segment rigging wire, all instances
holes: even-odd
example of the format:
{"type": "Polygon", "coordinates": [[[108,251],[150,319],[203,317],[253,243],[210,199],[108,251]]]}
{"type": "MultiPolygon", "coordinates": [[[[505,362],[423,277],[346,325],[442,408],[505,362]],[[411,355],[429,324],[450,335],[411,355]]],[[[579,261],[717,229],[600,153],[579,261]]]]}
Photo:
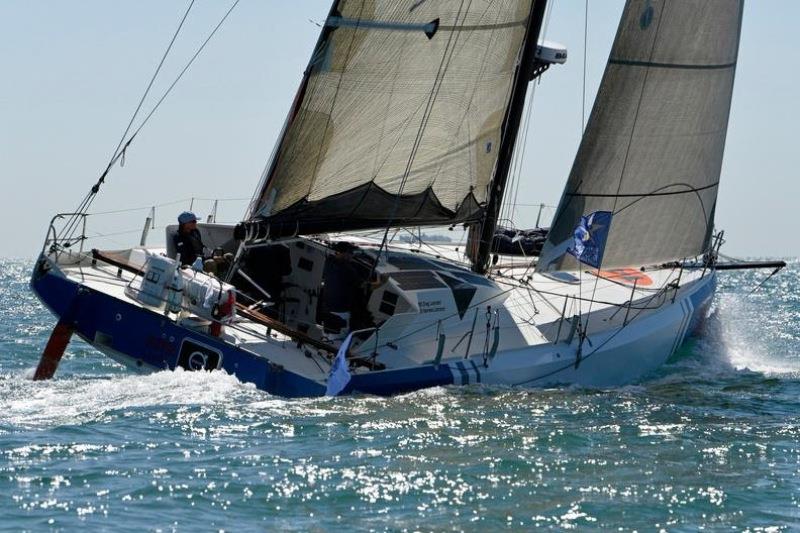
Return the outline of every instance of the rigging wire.
{"type": "MultiPolygon", "coordinates": [[[[634,119],[623,162],[617,189],[613,202],[612,213],[616,213],[620,196],[624,174],[627,168],[628,158],[630,154],[631,146],[635,133],[635,127],[641,108],[643,98],[649,75],[651,69],[647,68],[645,72],[635,112],[634,119]]],[[[650,61],[652,61],[663,17],[659,17],[655,30],[653,41],[648,55],[650,61]]],[[[591,314],[591,310],[597,287],[596,279],[589,304],[589,309],[586,315],[586,324],[583,328],[583,332],[587,331],[591,314]]],[[[588,0],[586,0],[585,35],[585,39],[588,34],[588,0]]],[[[584,52],[584,92],[585,90],[586,55],[584,52]]],[[[600,270],[602,266],[602,258],[596,269],[600,270]]],[[[586,51],[586,38],[583,45],[586,51]]],[[[665,4],[663,10],[667,9],[665,4]]]]}
{"type": "MultiPolygon", "coordinates": [[[[557,297],[565,297],[565,295],[556,292],[538,289],[528,286],[516,285],[504,283],[510,287],[503,290],[478,302],[470,303],[466,310],[476,309],[519,288],[524,288],[535,293],[540,296],[545,295],[557,297]]],[[[435,319],[412,330],[403,332],[397,336],[380,344],[379,348],[385,347],[434,327],[439,323],[460,315],[456,312],[443,318],[435,319]]],[[[649,297],[639,305],[629,307],[637,313],[628,320],[628,324],[632,323],[642,312],[661,308],[664,304],[663,302],[656,305],[649,305],[658,297],[665,294],[669,287],[664,286],[649,297]]],[[[601,300],[592,300],[596,303],[614,307],[624,308],[629,302],[620,303],[601,300]]],[[[588,300],[581,296],[573,296],[577,301],[588,300]]],[[[620,327],[613,335],[617,334],[625,328],[620,327]]],[[[605,344],[605,342],[594,349],[592,353],[605,344]]],[[[567,367],[571,366],[575,363],[570,362],[567,367]]],[[[591,354],[582,357],[586,359],[591,354]]]]}
{"type": "Polygon", "coordinates": [[[108,172],[117,157],[136,118],[141,110],[145,100],[148,95],[170,52],[196,0],[191,0],[179,24],[159,62],[157,67],[146,88],[140,99],[136,108],[108,163],[101,177],[101,181],[108,172]]]}
{"type": "MultiPolygon", "coordinates": [[[[557,369],[524,381],[515,383],[511,386],[516,386],[528,384],[556,374],[572,367],[574,367],[574,363],[569,363],[557,369]]],[[[587,359],[598,352],[602,348],[614,339],[620,333],[628,326],[622,326],[615,331],[606,339],[593,348],[591,352],[581,357],[581,361],[587,359]]],[[[628,325],[638,318],[645,310],[660,308],[663,303],[653,307],[640,307],[636,308],[636,314],[628,320],[628,325]]],[[[645,305],[646,306],[658,296],[662,294],[666,295],[666,285],[663,289],[657,292],[649,298],[645,305]]]]}
{"type": "Polygon", "coordinates": [[[133,139],[141,130],[160,106],[197,58],[217,32],[222,25],[227,19],[236,6],[239,4],[240,0],[235,0],[231,6],[200,46],[178,75],[139,126],[131,136],[126,145],[130,143],[133,139]]]}
{"type": "Polygon", "coordinates": [[[204,198],[193,197],[189,198],[185,198],[163,203],[144,206],[105,211],[86,213],[86,216],[94,216],[114,214],[119,214],[129,212],[148,210],[152,208],[158,208],[184,204],[191,201],[223,202],[244,201],[249,200],[249,197],[231,198],[204,198]]]}
{"type": "Polygon", "coordinates": [[[752,295],[760,289],[774,276],[784,268],[784,266],[779,266],[773,270],[770,274],[755,287],[747,295],[752,295]]]}
{"type": "MultiPolygon", "coordinates": [[[[187,19],[190,12],[194,5],[196,0],[190,0],[189,4],[186,9],[171,39],[145,89],[130,120],[99,179],[81,203],[76,213],[85,213],[91,203],[92,199],[98,192],[101,184],[103,183],[111,168],[119,157],[121,149],[131,128],[143,105],[171,50],[187,19]]],[[[77,228],[77,222],[79,217],[73,217],[66,229],[67,238],[71,238],[77,228]]]]}
{"type": "MultiPolygon", "coordinates": [[[[586,114],[585,110],[586,104],[587,53],[588,47],[588,0],[585,0],[584,13],[583,57],[582,84],[581,113],[581,125],[579,139],[581,143],[585,130],[586,114]]],[[[591,300],[586,316],[586,326],[583,325],[582,298],[578,301],[578,330],[580,337],[576,360],[576,366],[582,359],[581,351],[584,337],[582,333],[588,331],[589,319],[591,313],[592,305],[591,300]]],[[[579,275],[579,293],[582,297],[583,293],[583,276],[579,275]]],[[[596,276],[591,298],[595,298],[599,276],[596,276]]],[[[600,270],[600,265],[598,265],[598,275],[600,270]]],[[[580,268],[580,257],[578,261],[580,268]]]]}
{"type": "MultiPolygon", "coordinates": [[[[497,294],[475,303],[471,303],[466,310],[476,309],[491,301],[516,289],[525,289],[529,293],[535,293],[543,302],[548,304],[556,313],[561,312],[547,298],[547,296],[573,298],[573,305],[580,306],[581,302],[585,301],[623,309],[635,310],[636,314],[628,321],[628,325],[644,311],[659,309],[664,305],[666,292],[670,288],[669,283],[653,291],[652,295],[645,299],[641,303],[634,306],[632,300],[621,303],[596,299],[594,294],[589,298],[583,296],[579,289],[578,295],[567,295],[557,292],[533,288],[525,279],[533,264],[532,261],[522,275],[516,279],[512,278],[513,282],[503,277],[498,277],[497,282],[508,287],[497,294]],[[662,302],[655,305],[650,304],[661,296],[662,302]]],[[[411,331],[406,331],[402,334],[377,347],[385,347],[437,325],[442,319],[437,319],[421,326],[411,331]]],[[[581,361],[597,351],[598,347],[587,355],[581,357],[581,361]]],[[[419,250],[417,252],[427,256],[431,253],[419,250]]],[[[565,368],[574,366],[574,362],[570,362],[565,368]]],[[[453,314],[443,319],[446,320],[457,315],[453,314]]],[[[595,281],[599,281],[599,276],[595,275],[595,281]]],[[[677,267],[672,267],[673,275],[677,267]]],[[[582,329],[583,333],[587,332],[587,328],[582,329]]],[[[441,258],[435,254],[437,260],[441,258]]],[[[427,246],[434,249],[432,245],[427,246]]],[[[597,287],[595,282],[595,291],[597,287]]]]}
{"type": "Polygon", "coordinates": [[[513,157],[511,172],[511,178],[508,190],[513,192],[513,200],[507,199],[503,204],[498,220],[507,219],[513,222],[517,207],[516,200],[522,178],[522,165],[529,128],[531,122],[533,102],[538,83],[535,83],[527,96],[525,116],[523,128],[521,129],[520,142],[516,144],[513,157]]]}
{"type": "Polygon", "coordinates": [[[130,136],[125,140],[149,92],[191,9],[196,0],[192,0],[175,33],[162,59],[134,113],[116,150],[104,172],[81,203],[78,209],[67,226],[66,240],[71,241],[78,226],[78,220],[89,208],[110,170],[117,161],[124,157],[125,152],[139,132],[140,132],[204,49],[241,0],[235,0],[220,20],[154,106],[148,114],[130,136]]]}

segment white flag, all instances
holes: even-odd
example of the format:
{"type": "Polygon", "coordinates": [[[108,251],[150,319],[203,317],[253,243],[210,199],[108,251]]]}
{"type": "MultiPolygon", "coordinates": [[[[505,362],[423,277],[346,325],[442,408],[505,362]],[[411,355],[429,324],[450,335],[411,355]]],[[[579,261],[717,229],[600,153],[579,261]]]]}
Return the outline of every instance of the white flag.
{"type": "Polygon", "coordinates": [[[351,375],[349,371],[346,355],[352,340],[352,333],[350,333],[342,343],[338,351],[330,371],[327,383],[326,396],[336,396],[344,389],[351,379],[351,375]]]}

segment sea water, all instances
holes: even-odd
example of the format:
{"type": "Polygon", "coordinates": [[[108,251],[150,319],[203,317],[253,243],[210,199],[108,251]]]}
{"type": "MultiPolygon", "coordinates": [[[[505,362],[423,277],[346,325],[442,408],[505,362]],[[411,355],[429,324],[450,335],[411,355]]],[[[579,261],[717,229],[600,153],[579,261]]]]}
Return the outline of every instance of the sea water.
{"type": "Polygon", "coordinates": [[[131,374],[80,341],[72,341],[54,381],[34,382],[30,379],[54,321],[27,288],[31,261],[0,261],[0,530],[157,530],[302,531],[527,530],[538,528],[645,530],[795,530],[800,528],[800,269],[798,261],[750,295],[767,272],[722,272],[714,307],[701,338],[685,345],[658,373],[634,385],[604,390],[573,388],[533,390],[480,386],[436,388],[390,398],[358,397],[288,400],[268,395],[223,373],[160,372],[148,375],[131,374]]]}

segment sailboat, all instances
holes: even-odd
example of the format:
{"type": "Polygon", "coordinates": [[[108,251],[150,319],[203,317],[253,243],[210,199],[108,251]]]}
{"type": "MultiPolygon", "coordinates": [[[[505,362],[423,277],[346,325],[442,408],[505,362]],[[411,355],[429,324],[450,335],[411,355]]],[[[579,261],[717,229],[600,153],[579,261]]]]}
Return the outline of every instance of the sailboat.
{"type": "Polygon", "coordinates": [[[70,339],[75,334],[114,360],[142,372],[181,368],[191,371],[223,370],[274,395],[301,397],[358,393],[388,395],[437,386],[481,383],[533,387],[573,384],[595,387],[616,386],[641,379],[662,365],[701,324],[714,296],[722,234],[714,232],[714,214],[736,66],[743,0],[630,0],[626,3],[596,100],[552,225],[538,254],[501,254],[495,237],[529,84],[566,58],[566,49],[541,40],[546,0],[504,0],[490,3],[453,0],[334,0],[273,153],[241,224],[199,224],[202,240],[217,244],[220,270],[183,266],[168,235],[166,249],[140,246],[122,250],[84,249],[87,210],[105,177],[105,172],[76,212],[54,217],[31,279],[32,289],[59,319],[35,374],[37,379],[51,378],[70,339]],[[462,245],[421,246],[394,238],[401,228],[466,227],[469,239],[462,245]]]}

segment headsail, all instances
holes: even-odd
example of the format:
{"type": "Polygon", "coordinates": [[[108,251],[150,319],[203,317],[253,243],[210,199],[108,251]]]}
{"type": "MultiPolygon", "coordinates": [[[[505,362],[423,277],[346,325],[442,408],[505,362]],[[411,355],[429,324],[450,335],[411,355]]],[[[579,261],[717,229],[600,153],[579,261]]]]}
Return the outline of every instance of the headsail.
{"type": "Polygon", "coordinates": [[[550,233],[538,263],[538,270],[576,269],[577,265],[575,240],[589,234],[580,230],[582,218],[601,213],[611,226],[600,228],[604,233],[604,249],[599,250],[603,267],[639,266],[700,255],[707,249],[712,227],[738,51],[743,0],[628,0],[592,112],[550,233]]]}
{"type": "Polygon", "coordinates": [[[488,3],[463,0],[339,0],[331,10],[271,165],[251,209],[250,218],[266,234],[273,236],[401,225],[446,224],[480,219],[487,199],[487,188],[495,167],[502,128],[525,35],[532,0],[497,0],[488,3]]]}

